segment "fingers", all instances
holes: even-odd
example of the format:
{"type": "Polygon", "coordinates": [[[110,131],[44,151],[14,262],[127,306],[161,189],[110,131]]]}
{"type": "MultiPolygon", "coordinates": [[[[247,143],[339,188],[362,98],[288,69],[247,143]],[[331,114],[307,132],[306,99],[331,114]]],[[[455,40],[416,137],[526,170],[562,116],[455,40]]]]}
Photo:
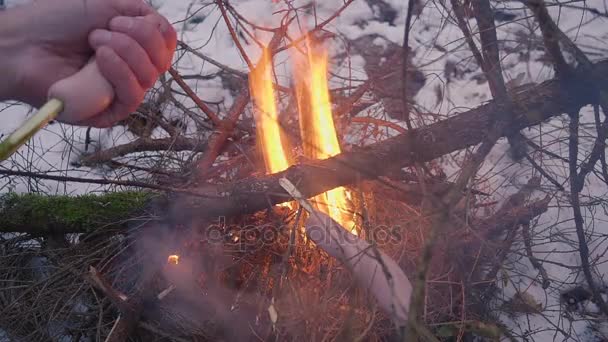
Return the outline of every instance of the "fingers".
{"type": "MultiPolygon", "coordinates": [[[[152,11],[134,9],[123,13],[128,16],[117,16],[110,21],[108,29],[102,29],[94,30],[89,36],[89,44],[95,49],[100,72],[112,85],[116,95],[113,103],[106,110],[78,124],[97,127],[110,127],[116,122],[125,118],[137,108],[143,99],[146,90],[153,86],[159,75],[169,69],[177,43],[177,35],[169,22],[165,18],[152,11]]],[[[138,2],[131,0],[115,0],[119,2],[138,2]]]]}
{"type": "Polygon", "coordinates": [[[109,82],[113,86],[115,95],[114,101],[107,110],[99,114],[92,118],[78,124],[96,127],[109,127],[118,121],[125,119],[131,112],[135,111],[144,98],[145,90],[140,84],[129,65],[112,48],[105,46],[101,46],[96,51],[96,61],[101,73],[109,82]]]}
{"type": "Polygon", "coordinates": [[[156,23],[165,40],[167,43],[167,48],[171,51],[175,50],[177,43],[177,35],[171,24],[164,17],[160,15],[150,6],[142,0],[113,0],[113,7],[117,9],[121,16],[130,17],[147,17],[153,19],[152,21],[156,23]]]}
{"type": "Polygon", "coordinates": [[[112,0],[113,7],[120,13],[123,15],[132,16],[143,16],[154,13],[154,9],[147,4],[142,0],[112,0]]]}
{"type": "Polygon", "coordinates": [[[124,61],[128,64],[137,78],[140,84],[144,88],[148,88],[154,85],[158,74],[156,69],[145,50],[129,36],[118,32],[113,32],[105,30],[94,30],[89,37],[89,44],[95,49],[105,45],[110,48],[124,61]]]}
{"type": "Polygon", "coordinates": [[[144,19],[155,25],[161,33],[165,41],[167,48],[171,51],[175,50],[177,43],[177,35],[175,31],[172,26],[166,18],[160,15],[146,15],[144,19]]]}
{"type": "Polygon", "coordinates": [[[145,17],[127,17],[121,16],[113,18],[110,22],[109,26],[111,31],[119,32],[129,36],[135,41],[144,49],[159,72],[163,72],[167,70],[173,53],[169,48],[170,41],[166,40],[164,34],[168,35],[174,29],[165,27],[164,19],[157,15],[149,15],[145,17]],[[161,32],[163,30],[168,33],[161,32]]]}
{"type": "Polygon", "coordinates": [[[136,109],[143,99],[146,90],[153,86],[160,74],[169,69],[177,43],[177,34],[169,22],[141,1],[137,0],[113,0],[121,15],[111,19],[107,29],[97,29],[89,34],[89,43],[96,52],[97,60],[101,73],[112,85],[116,95],[113,102],[108,109],[78,124],[99,127],[108,127],[116,122],[125,118],[136,109]]]}

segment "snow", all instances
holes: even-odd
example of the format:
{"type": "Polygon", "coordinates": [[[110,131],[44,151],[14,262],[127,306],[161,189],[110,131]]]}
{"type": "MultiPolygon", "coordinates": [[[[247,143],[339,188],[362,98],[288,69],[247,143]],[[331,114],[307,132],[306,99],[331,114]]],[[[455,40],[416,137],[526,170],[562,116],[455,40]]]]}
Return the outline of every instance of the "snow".
{"type": "MultiPolygon", "coordinates": [[[[576,249],[576,234],[567,195],[558,193],[553,199],[549,211],[541,216],[534,232],[534,253],[539,260],[548,260],[542,264],[552,280],[552,286],[544,291],[536,281],[538,274],[526,257],[513,255],[509,261],[508,280],[499,297],[506,300],[519,292],[530,294],[544,308],[543,315],[500,316],[508,326],[537,341],[570,340],[593,340],[590,328],[597,332],[595,336],[608,336],[608,324],[596,320],[568,319],[560,302],[560,294],[568,284],[584,283],[582,274],[573,268],[581,264],[576,249]],[[570,335],[556,332],[554,325],[570,335]]],[[[459,28],[453,24],[453,19],[447,20],[445,9],[437,3],[427,3],[420,17],[413,21],[410,45],[415,53],[414,64],[421,67],[427,78],[425,86],[416,97],[418,105],[430,111],[450,116],[491,100],[487,83],[476,82],[475,77],[481,75],[459,28]],[[446,83],[444,71],[450,64],[462,69],[476,70],[461,77],[453,77],[446,83]],[[437,99],[437,88],[444,94],[443,99],[437,99]],[[445,47],[443,51],[433,46],[445,47]]],[[[217,8],[204,1],[176,0],[154,0],[152,4],[174,24],[184,42],[228,66],[246,72],[247,67],[234,44],[217,8]]],[[[121,176],[110,171],[71,166],[84,151],[85,128],[53,124],[40,133],[12,159],[1,164],[2,168],[90,178],[115,178],[121,176]]],[[[375,32],[398,44],[402,44],[406,1],[388,0],[398,13],[394,26],[377,20],[367,1],[355,1],[325,29],[352,39],[375,32]]],[[[497,190],[493,194],[494,200],[502,201],[521,187],[535,173],[527,162],[516,164],[507,156],[508,145],[503,138],[489,156],[479,173],[478,185],[486,189],[497,190]]],[[[578,10],[551,6],[550,11],[561,27],[593,60],[608,57],[608,33],[606,20],[578,10]]],[[[518,52],[501,55],[507,81],[523,73],[522,83],[539,83],[554,76],[552,69],[537,61],[543,54],[542,49],[532,49],[524,61],[518,52]]],[[[596,281],[605,285],[608,272],[608,259],[605,252],[608,247],[608,220],[605,203],[584,208],[587,225],[593,220],[592,235],[597,243],[590,246],[593,256],[602,256],[596,281]]],[[[79,194],[102,190],[107,187],[77,183],[68,183],[43,180],[35,183],[25,178],[4,178],[0,183],[2,191],[42,191],[50,193],[79,194]]],[[[230,1],[239,13],[261,26],[276,27],[282,16],[275,13],[284,8],[284,3],[267,0],[230,1]]],[[[509,47],[516,48],[525,43],[542,44],[538,41],[517,41],[516,31],[538,31],[519,2],[500,2],[500,6],[519,16],[515,24],[499,25],[498,36],[509,47]]],[[[567,158],[567,119],[560,117],[551,120],[540,128],[536,127],[523,132],[527,137],[540,144],[548,139],[561,138],[560,143],[544,147],[567,158]]],[[[204,100],[223,101],[222,109],[229,107],[233,98],[218,78],[208,80],[186,80],[204,100]]],[[[134,137],[122,127],[103,130],[93,129],[91,133],[99,149],[131,141],[134,137]]],[[[220,69],[191,54],[179,55],[176,66],[183,74],[212,74],[220,69]]],[[[8,104],[0,110],[3,119],[0,133],[7,134],[16,128],[32,110],[26,106],[8,104]]],[[[579,160],[585,158],[594,142],[593,111],[588,107],[581,112],[581,139],[579,160]]],[[[597,176],[591,174],[581,197],[583,203],[606,199],[608,188],[597,176]]],[[[568,164],[554,160],[552,165],[542,165],[567,188],[568,164]]],[[[278,80],[286,86],[289,82],[288,52],[276,57],[278,80]]],[[[316,12],[320,21],[331,16],[343,1],[319,1],[316,12]]],[[[364,78],[364,60],[356,55],[349,58],[351,76],[360,79],[364,78]]],[[[260,48],[248,38],[249,44],[243,42],[243,48],[254,62],[260,55],[260,48]]],[[[583,5],[604,10],[603,0],[590,0],[583,5]]],[[[271,36],[270,32],[256,31],[256,38],[267,43],[271,36]]],[[[445,168],[453,178],[458,168],[446,159],[445,168]]],[[[589,302],[583,304],[586,313],[598,313],[595,305],[589,302]]],[[[301,32],[294,22],[289,32],[292,37],[297,37],[301,32]]],[[[344,46],[335,43],[333,54],[345,53],[344,46]]],[[[180,97],[186,107],[195,108],[191,99],[180,97]]],[[[342,76],[349,76],[343,65],[337,72],[342,76]]],[[[469,20],[470,28],[475,32],[475,21],[469,20]]],[[[293,6],[302,5],[306,1],[296,1],[293,6]]],[[[543,178],[543,188],[551,185],[543,178]]],[[[308,20],[303,26],[309,26],[315,22],[308,20]]],[[[538,192],[534,198],[545,196],[538,192]]]]}

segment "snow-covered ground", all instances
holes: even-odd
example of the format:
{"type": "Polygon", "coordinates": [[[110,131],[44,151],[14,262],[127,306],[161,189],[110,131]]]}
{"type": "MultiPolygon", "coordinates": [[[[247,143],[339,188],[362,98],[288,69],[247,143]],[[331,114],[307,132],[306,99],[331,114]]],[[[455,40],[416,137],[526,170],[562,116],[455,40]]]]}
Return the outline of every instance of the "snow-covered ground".
{"type": "MultiPolygon", "coordinates": [[[[516,317],[504,315],[500,318],[509,326],[534,341],[573,340],[594,340],[590,328],[602,330],[608,340],[608,325],[597,316],[598,309],[590,302],[585,303],[589,319],[583,320],[578,313],[567,317],[560,302],[560,293],[577,283],[585,283],[581,273],[576,267],[580,262],[576,248],[576,235],[566,193],[559,193],[553,198],[549,211],[541,216],[533,233],[535,256],[541,260],[553,284],[545,291],[537,281],[538,273],[524,256],[513,255],[509,263],[513,268],[501,272],[503,291],[499,296],[506,300],[521,291],[531,295],[543,308],[542,314],[526,314],[516,317]]],[[[421,15],[414,20],[409,44],[415,53],[414,62],[426,76],[426,83],[416,97],[417,104],[425,111],[449,115],[474,107],[492,98],[486,82],[477,82],[481,75],[458,27],[448,20],[445,2],[426,2],[421,15]],[[455,65],[464,74],[446,80],[446,69],[455,65]]],[[[154,6],[172,21],[184,42],[226,65],[245,72],[246,66],[231,38],[218,9],[207,1],[181,0],[153,0],[154,6]]],[[[2,163],[2,168],[90,178],[119,176],[112,171],[71,166],[83,152],[85,129],[55,123],[39,134],[10,161],[2,163]]],[[[500,51],[513,51],[502,56],[505,80],[519,79],[518,84],[537,83],[553,77],[553,69],[538,60],[543,54],[539,31],[534,21],[518,2],[500,2],[497,6],[505,13],[517,15],[512,23],[497,21],[499,39],[504,41],[500,51]],[[535,32],[536,38],[523,38],[535,32]]],[[[407,1],[387,0],[397,15],[392,25],[380,17],[378,8],[371,8],[367,1],[356,0],[325,29],[352,40],[364,35],[378,34],[397,44],[402,44],[407,1]]],[[[550,12],[563,30],[595,60],[608,57],[608,19],[578,9],[550,6],[550,12]]],[[[478,184],[484,188],[493,190],[494,200],[500,201],[516,191],[535,173],[527,162],[515,163],[507,155],[508,144],[501,140],[489,156],[479,173],[478,184]]],[[[604,200],[608,186],[592,172],[582,194],[582,203],[596,203],[583,209],[587,224],[593,224],[588,233],[597,243],[591,246],[592,257],[600,258],[596,282],[606,284],[605,276],[608,272],[607,240],[608,234],[607,204],[604,200]]],[[[285,2],[266,0],[235,0],[230,3],[249,20],[261,26],[276,27],[280,21],[285,2]]],[[[97,185],[44,181],[33,183],[23,177],[1,180],[2,191],[38,191],[73,194],[86,193],[103,189],[97,185]]],[[[561,117],[522,133],[539,144],[545,141],[562,139],[545,148],[564,157],[568,157],[567,134],[568,119],[561,117]]],[[[209,101],[224,101],[224,106],[228,107],[233,98],[218,77],[210,80],[187,80],[201,97],[209,101]]],[[[177,70],[185,74],[210,74],[220,69],[191,54],[185,54],[176,61],[177,70]]],[[[92,130],[92,136],[101,148],[130,141],[134,137],[121,126],[106,130],[92,130]]],[[[594,139],[594,118],[592,108],[588,107],[581,112],[582,129],[579,160],[585,160],[594,139]]],[[[6,134],[16,128],[30,111],[26,106],[7,104],[1,110],[3,123],[0,132],[6,134]]],[[[346,65],[333,65],[337,74],[361,79],[365,77],[364,60],[353,54],[346,65]]],[[[568,164],[554,159],[551,164],[542,165],[567,188],[568,164]]],[[[320,21],[332,15],[344,2],[334,0],[317,2],[316,13],[320,21]]],[[[289,84],[289,53],[281,53],[275,60],[279,82],[289,84]]],[[[256,44],[242,42],[251,60],[257,60],[261,51],[256,44]]],[[[601,0],[571,3],[606,11],[606,4],[601,0]]],[[[335,43],[332,47],[334,56],[345,52],[344,44],[335,43]]],[[[256,31],[258,40],[269,42],[270,32],[256,31]]],[[[290,31],[292,37],[300,36],[295,23],[290,31]]],[[[456,172],[457,168],[446,160],[446,170],[456,172]]],[[[183,98],[185,106],[194,107],[189,99],[183,98]]],[[[543,178],[543,189],[550,188],[550,184],[543,178]]],[[[313,19],[301,25],[314,25],[313,19]]],[[[172,115],[172,108],[167,108],[167,115],[172,115]]],[[[294,5],[302,5],[305,1],[296,1],[294,5]]]]}

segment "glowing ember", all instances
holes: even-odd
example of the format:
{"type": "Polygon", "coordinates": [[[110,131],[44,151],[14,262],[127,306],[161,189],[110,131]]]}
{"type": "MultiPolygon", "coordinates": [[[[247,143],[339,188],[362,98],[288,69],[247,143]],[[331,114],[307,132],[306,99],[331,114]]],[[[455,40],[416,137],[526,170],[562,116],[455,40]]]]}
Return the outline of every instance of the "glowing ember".
{"type": "Polygon", "coordinates": [[[174,264],[175,265],[179,264],[179,255],[169,255],[168,258],[167,262],[170,264],[174,264]]]}
{"type": "MultiPolygon", "coordinates": [[[[296,73],[297,83],[296,88],[300,118],[300,128],[304,146],[304,152],[307,157],[314,159],[325,159],[336,155],[341,152],[332,115],[327,76],[328,57],[325,51],[320,51],[307,40],[307,61],[296,67],[296,73]]],[[[345,227],[356,233],[352,216],[352,210],[347,199],[349,194],[344,187],[339,187],[313,198],[319,208],[345,227]]]]}

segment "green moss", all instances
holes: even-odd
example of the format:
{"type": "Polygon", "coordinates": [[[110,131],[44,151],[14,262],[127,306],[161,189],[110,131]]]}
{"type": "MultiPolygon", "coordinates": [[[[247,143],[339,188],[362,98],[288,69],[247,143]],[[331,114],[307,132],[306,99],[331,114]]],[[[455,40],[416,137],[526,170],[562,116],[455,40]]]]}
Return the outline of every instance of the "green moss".
{"type": "Polygon", "coordinates": [[[0,231],[21,231],[30,225],[34,231],[47,232],[53,231],[60,232],[85,232],[106,225],[115,226],[124,225],[124,221],[135,216],[143,210],[155,193],[145,192],[125,191],[127,192],[113,192],[100,195],[64,196],[49,196],[38,194],[21,194],[9,193],[0,197],[0,231]]]}

